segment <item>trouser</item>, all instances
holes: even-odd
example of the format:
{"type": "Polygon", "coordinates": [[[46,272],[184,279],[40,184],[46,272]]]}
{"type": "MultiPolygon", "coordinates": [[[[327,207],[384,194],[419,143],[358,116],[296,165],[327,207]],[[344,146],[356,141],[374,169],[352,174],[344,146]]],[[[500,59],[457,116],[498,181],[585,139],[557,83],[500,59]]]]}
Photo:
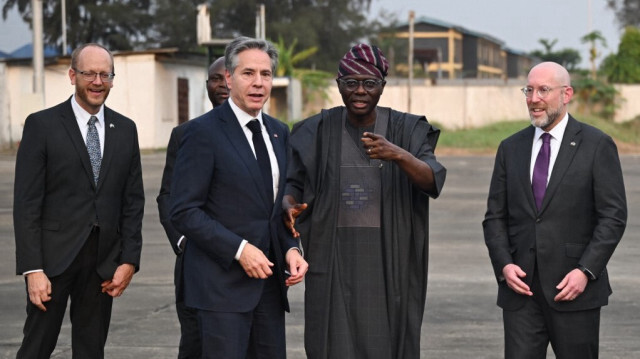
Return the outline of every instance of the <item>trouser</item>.
{"type": "Polygon", "coordinates": [[[17,359],[30,359],[49,358],[55,348],[69,298],[71,298],[70,313],[70,318],[72,325],[72,354],[74,359],[103,358],[110,320],[112,304],[112,297],[105,293],[101,293],[101,286],[102,280],[96,272],[98,240],[98,229],[94,229],[91,233],[85,244],[70,266],[61,274],[49,279],[51,283],[51,300],[43,303],[48,311],[44,312],[31,303],[27,294],[27,317],[23,330],[24,336],[22,344],[17,355],[17,359]]]}
{"type": "Polygon", "coordinates": [[[257,306],[253,311],[241,313],[231,312],[218,312],[202,310],[198,310],[198,316],[201,332],[203,358],[250,359],[285,359],[286,353],[284,312],[282,305],[280,290],[277,278],[274,275],[265,280],[262,296],[257,306]]]}
{"type": "Polygon", "coordinates": [[[531,289],[534,295],[527,300],[523,308],[516,311],[503,311],[505,339],[505,359],[546,359],[547,348],[550,342],[557,359],[598,359],[600,312],[600,307],[589,310],[563,312],[557,311],[550,307],[544,297],[538,275],[535,269],[531,289]]]}

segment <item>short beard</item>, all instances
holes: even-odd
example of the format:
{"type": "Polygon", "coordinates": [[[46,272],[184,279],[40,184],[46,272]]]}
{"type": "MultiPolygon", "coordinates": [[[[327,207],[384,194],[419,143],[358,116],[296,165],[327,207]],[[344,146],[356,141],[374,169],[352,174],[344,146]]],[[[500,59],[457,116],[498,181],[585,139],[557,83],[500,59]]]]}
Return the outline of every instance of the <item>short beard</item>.
{"type": "Polygon", "coordinates": [[[556,121],[560,114],[561,109],[560,108],[556,108],[555,110],[545,113],[548,115],[544,118],[538,119],[536,119],[532,116],[534,115],[530,115],[530,120],[532,125],[539,128],[544,129],[546,128],[556,121]]]}

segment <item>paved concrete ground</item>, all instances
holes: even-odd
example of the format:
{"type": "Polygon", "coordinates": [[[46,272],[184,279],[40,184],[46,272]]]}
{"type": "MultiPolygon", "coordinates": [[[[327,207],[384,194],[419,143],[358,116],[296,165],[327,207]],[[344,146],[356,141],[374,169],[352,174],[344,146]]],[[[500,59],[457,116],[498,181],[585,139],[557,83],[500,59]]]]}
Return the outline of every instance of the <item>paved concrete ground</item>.
{"type": "MultiPolygon", "coordinates": [[[[503,348],[501,312],[495,305],[496,288],[483,238],[481,226],[493,160],[490,156],[466,157],[442,156],[441,160],[449,170],[442,198],[432,202],[431,215],[430,272],[427,304],[422,334],[422,358],[501,358],[503,348]]],[[[173,255],[159,222],[155,199],[158,192],[164,158],[164,152],[143,155],[143,170],[147,201],[143,229],[144,240],[141,269],[124,295],[115,301],[106,352],[107,359],[148,358],[160,359],[176,357],[179,329],[174,307],[172,277],[173,255]]],[[[629,204],[629,224],[624,238],[610,262],[609,268],[614,294],[602,312],[601,337],[601,358],[640,358],[640,245],[640,228],[637,219],[640,212],[640,156],[624,156],[622,160],[629,204]]],[[[12,221],[12,197],[14,156],[0,156],[0,277],[0,358],[14,358],[22,337],[21,333],[25,314],[25,291],[22,278],[14,275],[15,266],[12,221]]],[[[305,358],[303,347],[303,286],[291,289],[292,314],[287,315],[288,358],[305,358]]],[[[66,321],[53,358],[70,358],[70,325],[66,321]]]]}

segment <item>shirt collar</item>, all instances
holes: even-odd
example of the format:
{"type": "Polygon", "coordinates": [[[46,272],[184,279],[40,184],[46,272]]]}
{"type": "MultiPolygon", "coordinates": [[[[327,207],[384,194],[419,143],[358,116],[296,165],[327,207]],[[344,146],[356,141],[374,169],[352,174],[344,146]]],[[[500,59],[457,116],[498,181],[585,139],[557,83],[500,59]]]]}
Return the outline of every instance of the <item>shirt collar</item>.
{"type": "Polygon", "coordinates": [[[75,93],[72,97],[71,103],[74,114],[76,118],[79,123],[87,124],[91,116],[96,116],[98,120],[96,123],[97,126],[104,126],[104,105],[101,106],[97,114],[93,115],[89,113],[78,104],[75,93]]]}
{"type": "MultiPolygon", "coordinates": [[[[568,122],[568,117],[569,115],[567,111],[561,121],[548,132],[552,137],[554,139],[561,142],[568,122]]],[[[538,140],[545,131],[538,127],[535,127],[534,142],[538,141],[538,140]]]]}
{"type": "Polygon", "coordinates": [[[248,114],[238,107],[233,101],[230,96],[227,100],[230,106],[241,126],[244,128],[251,120],[256,119],[263,125],[262,114],[261,110],[256,117],[252,116],[248,114]]]}

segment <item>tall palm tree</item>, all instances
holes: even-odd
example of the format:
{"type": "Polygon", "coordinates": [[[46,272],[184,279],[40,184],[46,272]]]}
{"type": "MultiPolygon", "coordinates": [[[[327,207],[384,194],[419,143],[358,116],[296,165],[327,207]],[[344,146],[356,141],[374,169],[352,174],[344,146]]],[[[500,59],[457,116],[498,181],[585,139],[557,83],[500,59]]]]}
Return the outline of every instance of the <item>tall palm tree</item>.
{"type": "Polygon", "coordinates": [[[601,54],[597,48],[598,41],[603,47],[607,47],[606,39],[602,35],[600,31],[596,30],[584,35],[581,39],[582,43],[590,43],[591,46],[590,51],[591,73],[591,78],[595,80],[597,75],[596,65],[595,61],[601,54]]]}

